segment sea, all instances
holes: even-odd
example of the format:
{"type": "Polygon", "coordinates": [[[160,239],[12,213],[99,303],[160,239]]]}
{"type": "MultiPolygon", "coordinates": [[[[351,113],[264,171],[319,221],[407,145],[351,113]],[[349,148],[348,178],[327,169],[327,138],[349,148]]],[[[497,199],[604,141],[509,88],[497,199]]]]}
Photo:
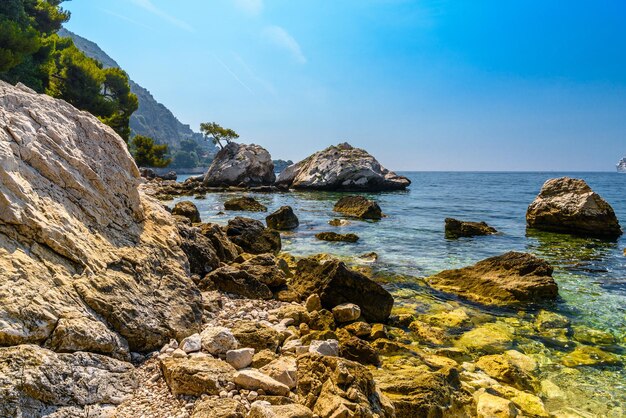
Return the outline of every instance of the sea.
{"type": "MultiPolygon", "coordinates": [[[[583,179],[613,207],[622,225],[626,231],[626,174],[609,172],[402,172],[412,183],[407,191],[361,194],[378,202],[386,216],[381,221],[351,221],[347,226],[331,227],[327,221],[342,217],[333,211],[333,205],[343,194],[334,192],[294,191],[287,193],[246,193],[268,207],[269,213],[284,205],[292,206],[300,221],[300,227],[295,231],[282,234],[283,250],[296,256],[327,253],[346,259],[350,263],[367,267],[374,278],[384,283],[394,296],[397,304],[423,311],[460,306],[518,326],[515,348],[536,357],[543,377],[564,392],[545,394],[544,401],[550,411],[570,411],[573,416],[626,416],[626,373],[623,365],[598,367],[586,366],[572,368],[563,366],[559,360],[577,346],[574,340],[561,345],[532,335],[532,322],[537,310],[545,309],[567,317],[571,322],[571,328],[582,326],[613,334],[615,343],[604,349],[626,362],[626,236],[614,242],[527,230],[524,213],[547,179],[565,176],[583,179]],[[554,267],[554,277],[559,287],[559,300],[546,306],[534,306],[523,312],[491,308],[469,303],[429,288],[422,279],[442,270],[467,266],[485,258],[513,250],[532,253],[549,261],[554,267]],[[471,221],[485,221],[499,231],[497,235],[450,240],[444,237],[444,219],[448,217],[471,221]],[[315,234],[324,231],[358,234],[358,243],[332,243],[316,240],[315,234]],[[378,254],[378,262],[369,263],[358,257],[371,252],[378,254]]],[[[235,215],[263,220],[267,213],[224,212],[223,202],[242,193],[209,193],[202,199],[190,199],[198,206],[203,221],[224,224],[235,215]]]]}

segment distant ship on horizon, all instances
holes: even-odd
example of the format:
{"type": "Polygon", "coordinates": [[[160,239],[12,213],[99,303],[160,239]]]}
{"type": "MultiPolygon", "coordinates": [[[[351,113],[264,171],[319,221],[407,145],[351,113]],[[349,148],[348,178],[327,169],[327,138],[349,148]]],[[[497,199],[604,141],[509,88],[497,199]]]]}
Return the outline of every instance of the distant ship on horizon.
{"type": "Polygon", "coordinates": [[[617,167],[617,171],[621,173],[626,173],[626,157],[623,157],[618,163],[616,167],[617,167]]]}

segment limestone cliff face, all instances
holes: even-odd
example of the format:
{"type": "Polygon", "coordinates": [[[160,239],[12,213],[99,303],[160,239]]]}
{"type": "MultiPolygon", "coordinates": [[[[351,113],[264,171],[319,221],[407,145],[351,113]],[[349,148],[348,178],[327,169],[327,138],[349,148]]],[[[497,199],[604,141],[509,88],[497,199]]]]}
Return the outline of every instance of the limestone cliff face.
{"type": "Polygon", "coordinates": [[[139,173],[122,139],[91,115],[80,111],[63,101],[0,82],[0,347],[31,343],[62,352],[88,351],[125,359],[129,351],[146,351],[162,346],[169,338],[189,335],[199,328],[201,316],[201,295],[188,277],[188,261],[179,246],[180,238],[171,217],[158,202],[141,194],[139,173]]]}

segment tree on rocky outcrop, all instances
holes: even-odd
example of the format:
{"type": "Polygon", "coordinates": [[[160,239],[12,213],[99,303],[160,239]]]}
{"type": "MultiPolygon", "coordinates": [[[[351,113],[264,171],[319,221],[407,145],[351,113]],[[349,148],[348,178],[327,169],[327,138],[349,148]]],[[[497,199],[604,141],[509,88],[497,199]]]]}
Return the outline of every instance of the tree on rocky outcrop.
{"type": "Polygon", "coordinates": [[[222,150],[224,147],[221,141],[225,141],[227,144],[236,139],[240,137],[234,130],[225,128],[214,122],[209,123],[201,123],[200,130],[207,138],[211,138],[214,144],[219,145],[222,150]]]}
{"type": "Polygon", "coordinates": [[[131,139],[130,147],[131,153],[133,156],[137,165],[141,167],[153,167],[160,168],[168,166],[172,160],[166,157],[168,150],[168,146],[165,144],[162,145],[156,144],[152,138],[140,135],[137,135],[131,139]]]}

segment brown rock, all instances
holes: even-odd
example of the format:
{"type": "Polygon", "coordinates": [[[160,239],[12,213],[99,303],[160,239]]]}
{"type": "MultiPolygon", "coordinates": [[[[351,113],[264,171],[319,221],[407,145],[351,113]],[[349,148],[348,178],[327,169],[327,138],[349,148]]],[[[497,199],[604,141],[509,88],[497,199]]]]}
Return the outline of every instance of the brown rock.
{"type": "Polygon", "coordinates": [[[370,219],[377,220],[382,218],[382,212],[378,204],[361,196],[345,196],[336,203],[333,210],[342,214],[362,219],[370,219]]]}
{"type": "Polygon", "coordinates": [[[243,404],[231,398],[222,398],[208,397],[198,400],[195,404],[191,418],[245,418],[247,415],[247,411],[243,404]]]}
{"type": "Polygon", "coordinates": [[[252,321],[238,321],[232,328],[232,332],[241,347],[247,347],[254,348],[257,353],[265,349],[268,349],[275,353],[281,341],[281,336],[276,330],[266,325],[252,321]]]}
{"type": "Polygon", "coordinates": [[[267,207],[258,202],[257,200],[251,197],[239,197],[237,198],[233,198],[225,201],[224,206],[225,210],[236,211],[242,211],[263,212],[267,211],[267,207]]]}
{"type": "Polygon", "coordinates": [[[174,395],[186,395],[199,396],[203,394],[218,395],[224,386],[233,379],[234,374],[236,370],[226,362],[207,356],[201,356],[199,357],[187,357],[179,358],[169,357],[161,360],[161,369],[168,385],[171,391],[174,395]]]}
{"type": "Polygon", "coordinates": [[[446,292],[450,292],[474,301],[487,304],[502,305],[529,302],[537,302],[555,299],[558,295],[558,288],[552,277],[552,267],[545,261],[529,254],[514,252],[510,252],[502,255],[486,259],[472,266],[454,270],[447,270],[427,278],[427,282],[433,287],[446,292]]]}
{"type": "Polygon", "coordinates": [[[345,242],[354,243],[358,241],[359,237],[356,235],[351,233],[345,234],[340,234],[333,232],[322,232],[315,235],[315,237],[319,240],[327,241],[332,242],[345,242]]]}
{"type": "Polygon", "coordinates": [[[477,222],[461,221],[451,218],[445,218],[445,237],[452,239],[463,237],[482,236],[496,234],[497,232],[496,228],[491,227],[484,222],[477,222]]]}
{"type": "Polygon", "coordinates": [[[305,299],[312,294],[319,294],[323,307],[330,309],[343,303],[353,303],[361,307],[363,318],[369,322],[385,322],[390,314],[393,303],[393,297],[381,286],[364,275],[349,268],[342,262],[335,259],[325,262],[321,262],[314,257],[308,257],[298,262],[295,276],[297,280],[292,280],[291,287],[305,299]]]}
{"type": "Polygon", "coordinates": [[[175,215],[182,216],[188,219],[193,223],[197,223],[201,222],[200,214],[197,208],[193,202],[189,201],[181,201],[175,204],[171,214],[175,215]]]}
{"type": "Polygon", "coordinates": [[[291,230],[296,229],[299,225],[299,221],[293,210],[290,206],[282,206],[276,211],[266,217],[266,223],[268,227],[277,230],[291,230]]]}
{"type": "Polygon", "coordinates": [[[276,231],[265,228],[261,222],[248,218],[236,217],[228,222],[226,229],[226,233],[229,239],[247,252],[252,254],[273,253],[279,252],[281,248],[281,243],[280,234],[276,231]]]}

